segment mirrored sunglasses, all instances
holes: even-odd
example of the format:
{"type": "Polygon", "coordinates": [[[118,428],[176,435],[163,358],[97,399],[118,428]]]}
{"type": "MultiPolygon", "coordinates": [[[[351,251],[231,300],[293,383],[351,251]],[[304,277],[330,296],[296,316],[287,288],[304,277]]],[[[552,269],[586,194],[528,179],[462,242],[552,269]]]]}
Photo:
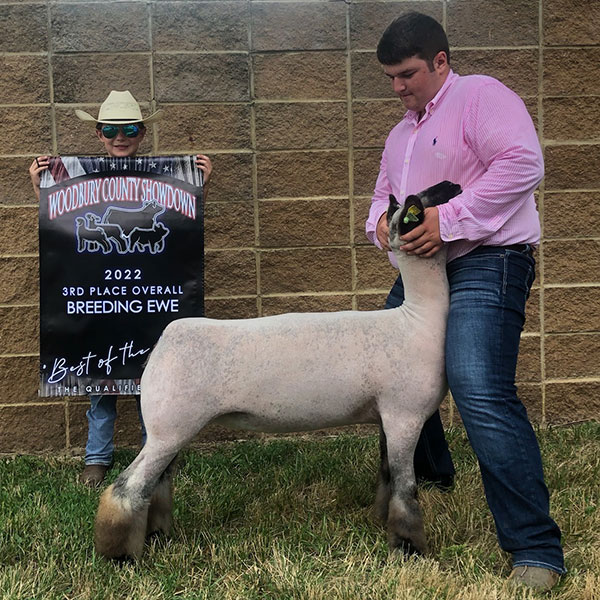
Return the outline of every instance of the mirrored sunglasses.
{"type": "Polygon", "coordinates": [[[138,125],[134,124],[114,125],[110,124],[106,124],[101,127],[101,131],[103,136],[108,139],[114,138],[118,135],[119,129],[127,138],[134,138],[138,136],[142,128],[138,125]]]}

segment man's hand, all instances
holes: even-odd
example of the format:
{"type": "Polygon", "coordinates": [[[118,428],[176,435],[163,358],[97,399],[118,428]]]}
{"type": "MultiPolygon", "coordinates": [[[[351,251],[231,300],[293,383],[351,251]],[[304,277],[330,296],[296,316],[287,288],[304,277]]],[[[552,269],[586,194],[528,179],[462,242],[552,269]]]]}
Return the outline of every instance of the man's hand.
{"type": "Polygon", "coordinates": [[[387,221],[387,212],[383,213],[378,222],[376,228],[376,235],[378,240],[382,246],[384,250],[391,251],[389,244],[389,229],[387,221]]]}
{"type": "MultiPolygon", "coordinates": [[[[424,222],[407,234],[403,235],[401,239],[408,243],[400,247],[402,251],[424,257],[430,257],[436,254],[443,246],[443,241],[441,240],[439,226],[439,215],[437,207],[429,207],[425,209],[424,222]]],[[[378,223],[377,232],[379,238],[379,225],[378,223]]]]}

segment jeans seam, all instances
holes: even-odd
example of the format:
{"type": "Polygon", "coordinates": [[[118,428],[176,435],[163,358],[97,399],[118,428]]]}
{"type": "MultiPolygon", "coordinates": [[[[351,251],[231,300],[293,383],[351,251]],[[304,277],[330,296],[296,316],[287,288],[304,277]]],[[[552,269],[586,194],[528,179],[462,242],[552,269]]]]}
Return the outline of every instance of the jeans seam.
{"type": "Polygon", "coordinates": [[[550,563],[543,561],[523,559],[513,562],[512,567],[515,568],[525,566],[531,566],[536,567],[547,568],[561,575],[565,574],[568,571],[564,568],[558,567],[550,563]]]}

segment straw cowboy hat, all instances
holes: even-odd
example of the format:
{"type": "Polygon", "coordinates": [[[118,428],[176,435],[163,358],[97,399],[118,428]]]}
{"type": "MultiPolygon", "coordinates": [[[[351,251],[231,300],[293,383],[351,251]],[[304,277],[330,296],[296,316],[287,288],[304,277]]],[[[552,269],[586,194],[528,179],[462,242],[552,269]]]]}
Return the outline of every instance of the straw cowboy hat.
{"type": "Polygon", "coordinates": [[[162,111],[158,110],[147,117],[142,117],[140,106],[133,96],[129,91],[116,91],[112,90],[105,101],[101,104],[97,118],[82,110],[76,109],[75,113],[78,118],[84,121],[96,123],[119,124],[124,124],[142,122],[146,124],[151,123],[159,119],[162,115],[162,111]]]}

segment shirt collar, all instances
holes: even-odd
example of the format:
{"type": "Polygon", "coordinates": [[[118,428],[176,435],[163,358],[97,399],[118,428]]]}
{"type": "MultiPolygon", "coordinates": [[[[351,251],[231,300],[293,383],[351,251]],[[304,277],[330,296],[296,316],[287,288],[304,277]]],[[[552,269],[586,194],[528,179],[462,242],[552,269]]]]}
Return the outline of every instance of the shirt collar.
{"type": "MultiPolygon", "coordinates": [[[[431,101],[429,101],[425,108],[424,118],[433,111],[433,108],[441,101],[452,84],[460,77],[450,69],[445,81],[441,88],[431,101]]],[[[409,110],[404,114],[404,119],[405,119],[418,123],[418,113],[415,111],[409,110]]]]}

